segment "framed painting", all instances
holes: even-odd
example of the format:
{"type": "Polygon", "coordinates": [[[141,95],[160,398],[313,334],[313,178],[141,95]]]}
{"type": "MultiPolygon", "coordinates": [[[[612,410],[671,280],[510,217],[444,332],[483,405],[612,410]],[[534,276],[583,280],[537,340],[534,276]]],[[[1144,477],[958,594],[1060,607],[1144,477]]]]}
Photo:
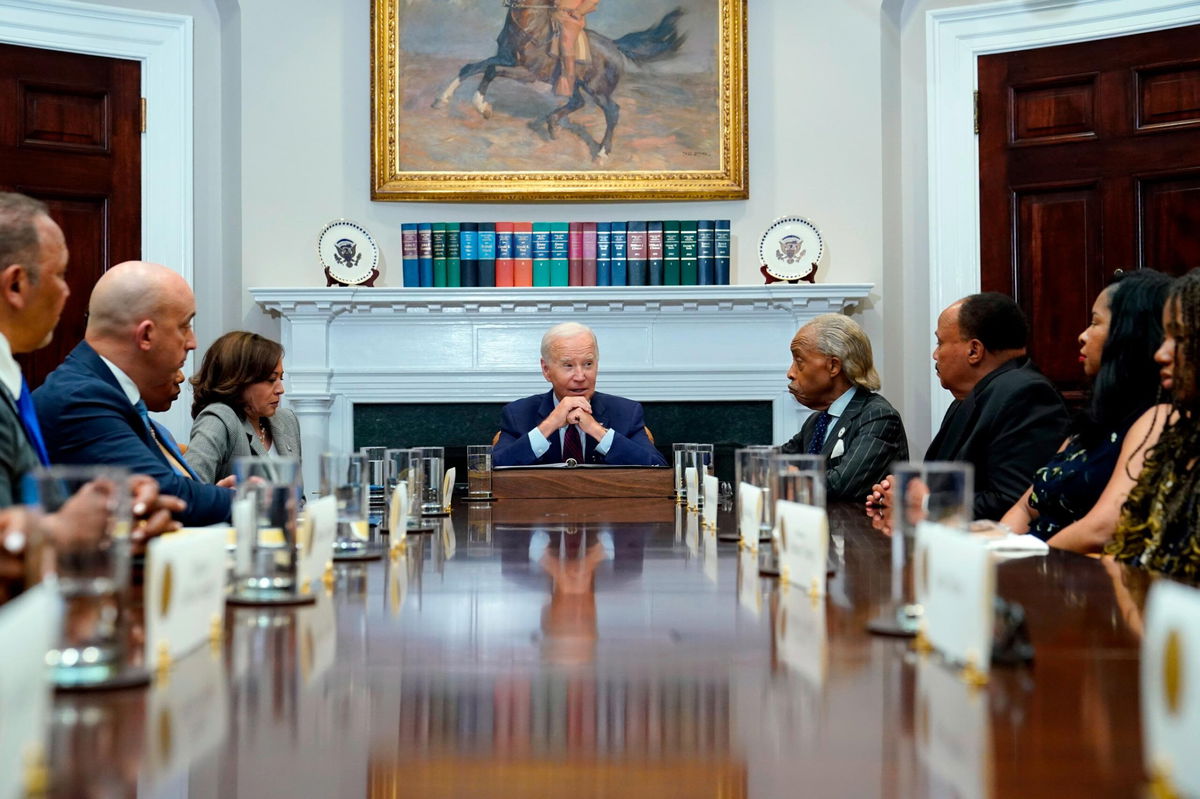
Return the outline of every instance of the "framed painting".
{"type": "Polygon", "coordinates": [[[372,199],[400,201],[724,200],[748,197],[745,0],[372,0],[372,199]]]}

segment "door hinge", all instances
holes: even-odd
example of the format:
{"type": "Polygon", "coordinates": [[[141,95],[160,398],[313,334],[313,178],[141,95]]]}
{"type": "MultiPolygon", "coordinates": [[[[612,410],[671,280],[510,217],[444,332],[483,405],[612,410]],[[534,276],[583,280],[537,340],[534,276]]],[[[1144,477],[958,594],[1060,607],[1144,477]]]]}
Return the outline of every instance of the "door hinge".
{"type": "Polygon", "coordinates": [[[144,134],[147,130],[147,100],[143,96],[140,100],[140,132],[144,134]]]}
{"type": "Polygon", "coordinates": [[[980,132],[980,124],[979,119],[980,115],[979,92],[980,91],[976,90],[973,93],[973,131],[977,136],[980,132]]]}

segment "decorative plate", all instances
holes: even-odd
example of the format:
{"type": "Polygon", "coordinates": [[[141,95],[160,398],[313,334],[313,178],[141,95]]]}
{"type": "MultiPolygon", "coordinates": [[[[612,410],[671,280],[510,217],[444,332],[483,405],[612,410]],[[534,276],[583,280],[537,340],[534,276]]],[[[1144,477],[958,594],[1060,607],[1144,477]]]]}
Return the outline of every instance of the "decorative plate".
{"type": "Polygon", "coordinates": [[[777,219],[764,233],[760,242],[760,258],[763,273],[776,280],[793,281],[811,277],[823,251],[823,240],[815,225],[805,218],[793,216],[777,219]]]}
{"type": "Polygon", "coordinates": [[[340,219],[328,223],[321,232],[318,241],[318,253],[329,280],[344,285],[358,285],[371,282],[378,275],[379,249],[371,234],[360,225],[350,220],[340,219]]]}

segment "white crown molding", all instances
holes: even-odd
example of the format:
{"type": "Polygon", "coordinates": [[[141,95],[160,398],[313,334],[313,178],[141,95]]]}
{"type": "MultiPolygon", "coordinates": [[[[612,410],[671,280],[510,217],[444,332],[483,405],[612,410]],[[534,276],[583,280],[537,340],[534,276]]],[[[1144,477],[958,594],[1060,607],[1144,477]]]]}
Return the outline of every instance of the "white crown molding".
{"type": "MultiPolygon", "coordinates": [[[[980,252],[977,137],[973,131],[973,93],[977,87],[977,61],[981,55],[1160,30],[1200,22],[1200,4],[1192,0],[1008,0],[996,3],[928,11],[926,20],[927,110],[929,162],[929,235],[931,308],[935,314],[959,298],[980,290],[980,252]]],[[[937,430],[950,400],[935,374],[930,372],[932,430],[937,430]]]]}

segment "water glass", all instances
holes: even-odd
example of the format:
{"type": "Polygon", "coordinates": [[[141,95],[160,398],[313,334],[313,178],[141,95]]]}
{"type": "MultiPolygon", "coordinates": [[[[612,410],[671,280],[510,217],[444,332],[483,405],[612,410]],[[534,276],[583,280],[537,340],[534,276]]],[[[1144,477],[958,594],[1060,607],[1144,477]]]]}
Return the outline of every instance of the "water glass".
{"type": "Polygon", "coordinates": [[[299,460],[294,458],[240,457],[234,461],[234,473],[237,479],[237,491],[232,513],[237,538],[232,588],[229,601],[239,604],[288,604],[312,601],[312,597],[302,597],[298,591],[299,550],[296,536],[298,515],[301,499],[301,472],[299,460]]]}
{"type": "Polygon", "coordinates": [[[467,497],[468,501],[486,501],[494,498],[492,491],[492,445],[472,445],[467,447],[468,492],[467,497]]]}
{"type": "Polygon", "coordinates": [[[696,445],[688,443],[676,443],[672,445],[673,453],[674,487],[674,499],[677,504],[684,504],[686,500],[686,486],[685,469],[689,465],[687,452],[688,448],[696,445]]]}
{"type": "Polygon", "coordinates": [[[777,452],[775,447],[768,445],[752,445],[735,451],[735,480],[733,493],[738,501],[737,511],[738,519],[742,518],[743,509],[741,505],[740,485],[745,483],[762,491],[762,513],[759,521],[760,529],[759,539],[769,539],[771,527],[770,523],[771,513],[769,509],[771,507],[769,471],[771,455],[777,452]]]}
{"type": "Polygon", "coordinates": [[[368,514],[369,488],[366,456],[360,453],[322,453],[320,461],[320,492],[322,496],[335,496],[337,505],[337,532],[334,544],[334,559],[361,557],[370,551],[368,514]]]}
{"type": "Polygon", "coordinates": [[[420,512],[424,515],[445,515],[444,500],[442,494],[444,474],[444,447],[418,447],[418,467],[421,472],[421,496],[420,512]]]}
{"type": "Polygon", "coordinates": [[[704,475],[714,475],[714,444],[690,444],[686,450],[688,457],[688,467],[696,469],[697,490],[694,504],[689,501],[688,510],[703,510],[704,502],[704,475]]]}
{"type": "Polygon", "coordinates": [[[88,688],[114,683],[125,668],[129,636],[123,621],[130,570],[131,544],[129,534],[131,526],[129,473],[116,467],[56,466],[36,472],[37,501],[43,513],[57,515],[45,523],[59,526],[52,538],[55,554],[56,584],[64,602],[63,629],[57,646],[47,657],[55,684],[61,687],[88,688]]]}
{"type": "Polygon", "coordinates": [[[398,484],[403,483],[407,486],[408,507],[406,508],[407,530],[411,532],[427,528],[427,524],[421,521],[422,485],[422,471],[420,467],[420,454],[418,449],[408,448],[398,448],[387,450],[389,483],[388,496],[389,509],[393,492],[398,484]]]}

